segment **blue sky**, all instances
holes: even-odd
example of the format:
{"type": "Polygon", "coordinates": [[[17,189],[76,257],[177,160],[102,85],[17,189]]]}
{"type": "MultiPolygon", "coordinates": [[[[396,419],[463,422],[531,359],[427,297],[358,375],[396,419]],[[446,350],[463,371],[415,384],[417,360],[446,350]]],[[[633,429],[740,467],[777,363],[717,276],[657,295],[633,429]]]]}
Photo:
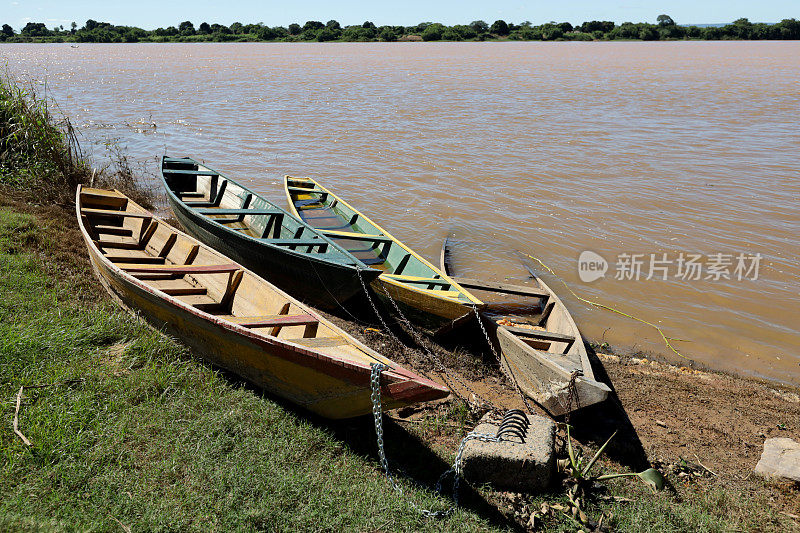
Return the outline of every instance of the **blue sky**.
{"type": "Polygon", "coordinates": [[[411,25],[424,21],[441,22],[447,24],[468,23],[479,18],[490,23],[497,19],[518,23],[528,20],[536,24],[551,21],[578,23],[588,20],[612,20],[618,23],[648,21],[653,23],[660,13],[670,14],[678,23],[724,23],[744,16],[755,22],[775,22],[785,18],[800,18],[800,0],[682,0],[672,1],[620,0],[603,2],[595,0],[567,0],[560,2],[544,1],[486,0],[407,0],[400,2],[295,0],[285,1],[230,0],[226,1],[190,0],[143,0],[123,2],[90,0],[69,1],[59,0],[0,0],[0,24],[7,23],[18,29],[30,21],[46,23],[48,27],[63,25],[67,28],[73,20],[81,26],[89,18],[121,25],[132,25],[150,29],[177,24],[188,19],[197,25],[202,22],[229,24],[235,21],[246,23],[262,22],[270,26],[315,20],[324,22],[334,18],[344,25],[371,21],[378,25],[387,24],[411,25]]]}

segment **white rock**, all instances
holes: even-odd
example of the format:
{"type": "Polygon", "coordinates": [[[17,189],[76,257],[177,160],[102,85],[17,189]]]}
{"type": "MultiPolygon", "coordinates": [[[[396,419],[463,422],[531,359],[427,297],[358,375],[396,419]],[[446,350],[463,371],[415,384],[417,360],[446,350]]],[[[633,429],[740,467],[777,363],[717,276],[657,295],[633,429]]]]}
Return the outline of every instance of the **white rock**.
{"type": "Polygon", "coordinates": [[[770,477],[781,477],[800,482],[800,443],[788,438],[770,438],[765,441],[764,446],[764,450],[758,463],[755,468],[755,472],[760,475],[770,477]]]}

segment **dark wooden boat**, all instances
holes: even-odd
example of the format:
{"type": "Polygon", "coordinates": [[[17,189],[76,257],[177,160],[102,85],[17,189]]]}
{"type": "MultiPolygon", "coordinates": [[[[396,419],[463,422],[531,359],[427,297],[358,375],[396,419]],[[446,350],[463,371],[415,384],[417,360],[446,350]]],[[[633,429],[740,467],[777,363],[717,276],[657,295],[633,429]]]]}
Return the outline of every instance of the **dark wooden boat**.
{"type": "Polygon", "coordinates": [[[484,304],[433,265],[413,251],[365,215],[311,178],[298,178],[285,176],[285,187],[290,209],[293,215],[318,229],[321,233],[334,240],[366,266],[377,268],[381,274],[372,284],[375,294],[384,301],[391,297],[398,305],[404,314],[425,330],[434,334],[448,328],[474,313],[473,307],[481,308],[484,304]]]}
{"type": "MultiPolygon", "coordinates": [[[[558,416],[605,400],[611,390],[606,384],[596,380],[581,333],[564,304],[552,289],[540,277],[534,277],[536,287],[491,282],[452,276],[460,285],[473,291],[485,300],[512,296],[522,303],[489,303],[479,314],[501,355],[501,365],[504,372],[518,383],[522,391],[553,415],[558,416]]],[[[442,272],[450,272],[448,240],[445,240],[440,258],[442,272]]]]}
{"type": "Polygon", "coordinates": [[[164,328],[192,348],[195,353],[275,394],[325,417],[346,418],[371,412],[370,363],[380,362],[390,366],[382,374],[383,409],[390,409],[446,396],[449,391],[440,385],[405,369],[367,347],[287,294],[225,256],[165,223],[117,191],[83,188],[79,186],[76,195],[76,207],[79,225],[88,249],[92,267],[109,294],[125,307],[143,316],[158,328],[164,328]]]}
{"type": "Polygon", "coordinates": [[[380,271],[367,267],[328,237],[242,185],[191,158],[173,158],[164,156],[162,160],[161,176],[165,186],[169,203],[177,219],[188,233],[240,263],[301,300],[324,309],[335,309],[356,294],[380,275],[380,271]]]}

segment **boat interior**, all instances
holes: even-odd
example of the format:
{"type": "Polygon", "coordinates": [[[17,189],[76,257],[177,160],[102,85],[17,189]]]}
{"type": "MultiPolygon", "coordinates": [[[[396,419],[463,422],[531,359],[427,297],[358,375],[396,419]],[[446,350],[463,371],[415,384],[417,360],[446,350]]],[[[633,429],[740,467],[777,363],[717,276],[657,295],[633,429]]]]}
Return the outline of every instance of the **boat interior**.
{"type": "Polygon", "coordinates": [[[162,162],[162,173],[168,189],[180,200],[198,213],[229,229],[270,244],[316,257],[322,260],[351,264],[356,263],[352,258],[315,232],[278,207],[213,170],[189,158],[165,158],[162,162]]]}
{"type": "Polygon", "coordinates": [[[297,178],[286,176],[286,187],[290,200],[299,216],[306,223],[321,231],[364,264],[382,271],[381,278],[404,284],[437,296],[452,298],[468,303],[472,302],[453,283],[442,277],[441,272],[430,266],[366,217],[309,178],[297,178]]]}
{"type": "Polygon", "coordinates": [[[584,369],[581,357],[582,346],[577,345],[577,330],[560,301],[556,300],[549,289],[494,283],[490,283],[487,291],[471,284],[471,280],[455,279],[488,304],[481,312],[484,318],[505,329],[527,346],[540,352],[569,372],[584,369]],[[498,297],[498,292],[504,296],[504,302],[491,302],[498,297]]]}
{"type": "Polygon", "coordinates": [[[487,281],[452,275],[450,256],[450,241],[448,237],[445,241],[440,258],[440,269],[486,304],[480,313],[484,319],[504,328],[530,348],[549,354],[561,356],[552,359],[568,369],[577,370],[582,369],[580,338],[577,329],[563,304],[547,286],[538,278],[534,278],[535,286],[531,286],[487,281]]]}
{"type": "Polygon", "coordinates": [[[270,336],[339,357],[368,363],[378,360],[351,342],[338,330],[283,293],[227,258],[168,225],[117,191],[83,188],[79,192],[78,205],[82,224],[97,250],[118,269],[132,276],[148,287],[194,308],[261,334],[270,336]]]}

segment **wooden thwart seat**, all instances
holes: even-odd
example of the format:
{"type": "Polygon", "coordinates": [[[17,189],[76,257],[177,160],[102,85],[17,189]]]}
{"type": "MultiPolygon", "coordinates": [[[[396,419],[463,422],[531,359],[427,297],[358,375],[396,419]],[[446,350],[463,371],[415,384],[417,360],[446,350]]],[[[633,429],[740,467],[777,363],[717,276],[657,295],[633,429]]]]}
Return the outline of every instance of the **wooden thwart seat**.
{"type": "Polygon", "coordinates": [[[344,239],[356,241],[364,241],[380,243],[390,243],[394,241],[390,238],[382,235],[374,235],[359,233],[330,230],[323,230],[322,232],[328,237],[336,239],[344,239]]]}
{"type": "Polygon", "coordinates": [[[457,291],[453,291],[437,289],[430,289],[419,287],[414,287],[414,289],[419,291],[423,291],[430,294],[442,297],[458,299],[461,293],[457,291]]]}
{"type": "Polygon", "coordinates": [[[321,239],[280,239],[262,238],[261,241],[278,246],[286,246],[290,247],[297,246],[328,246],[327,242],[321,239]]]}
{"type": "Polygon", "coordinates": [[[139,254],[133,254],[115,253],[104,255],[108,260],[114,263],[127,263],[131,264],[135,263],[140,264],[165,264],[165,258],[163,257],[151,255],[141,251],[139,254]]]}
{"type": "Polygon", "coordinates": [[[243,327],[252,328],[271,327],[280,326],[285,327],[292,326],[317,324],[320,320],[311,314],[298,314],[296,315],[270,315],[246,317],[231,317],[226,319],[243,327]]]}
{"type": "Polygon", "coordinates": [[[546,299],[549,299],[550,293],[544,290],[526,286],[505,284],[484,281],[474,279],[457,277],[452,279],[457,283],[464,288],[488,291],[521,296],[528,296],[546,299]]]}
{"type": "Polygon", "coordinates": [[[575,340],[575,336],[541,330],[536,330],[510,326],[504,326],[507,330],[516,335],[534,338],[538,340],[553,342],[563,342],[567,344],[566,348],[564,350],[565,354],[570,349],[575,340]]]}
{"type": "Polygon", "coordinates": [[[212,265],[151,265],[131,264],[119,264],[116,266],[129,273],[134,274],[138,273],[185,274],[231,273],[241,269],[242,267],[235,263],[212,265]]]}
{"type": "Polygon", "coordinates": [[[139,241],[130,237],[126,239],[124,235],[117,239],[112,239],[102,238],[96,241],[97,245],[102,248],[117,249],[123,249],[134,250],[141,249],[141,245],[139,241]]]}
{"type": "Polygon", "coordinates": [[[323,199],[327,197],[328,193],[324,191],[313,188],[300,187],[294,186],[288,186],[287,189],[291,192],[301,193],[303,194],[314,193],[322,195],[323,199]]]}
{"type": "Polygon", "coordinates": [[[270,215],[283,214],[283,211],[275,209],[238,209],[208,208],[196,209],[198,213],[205,215],[270,215]]]}
{"type": "Polygon", "coordinates": [[[181,174],[185,175],[208,176],[217,176],[219,175],[216,171],[202,170],[194,170],[174,169],[164,168],[163,171],[166,174],[181,174]]]}
{"type": "Polygon", "coordinates": [[[396,274],[385,274],[385,278],[386,277],[400,281],[411,283],[427,284],[434,285],[449,286],[452,284],[448,281],[440,278],[436,278],[413,276],[404,275],[396,274]]]}
{"type": "Polygon", "coordinates": [[[169,279],[167,280],[153,280],[150,285],[159,290],[167,294],[175,296],[184,295],[200,295],[207,294],[207,288],[203,286],[194,285],[183,279],[169,279]]]}
{"type": "Polygon", "coordinates": [[[132,229],[119,226],[99,225],[95,225],[94,228],[97,234],[113,235],[126,236],[131,236],[134,234],[132,229]]]}
{"type": "Polygon", "coordinates": [[[110,217],[123,217],[147,219],[151,219],[152,215],[149,213],[143,213],[113,210],[89,208],[81,208],[81,214],[88,215],[110,217]]]}
{"type": "Polygon", "coordinates": [[[82,192],[82,203],[97,204],[112,208],[124,208],[127,204],[128,198],[111,191],[88,189],[83,191],[82,192]]]}
{"type": "Polygon", "coordinates": [[[210,201],[184,201],[185,205],[197,208],[208,207],[219,207],[224,197],[228,182],[227,178],[219,184],[218,190],[214,191],[214,183],[219,179],[219,175],[215,173],[212,176],[212,183],[211,192],[209,193],[210,201]]]}
{"type": "Polygon", "coordinates": [[[342,336],[332,336],[330,337],[302,338],[285,339],[290,342],[310,348],[319,348],[341,346],[350,344],[342,336]]]}

